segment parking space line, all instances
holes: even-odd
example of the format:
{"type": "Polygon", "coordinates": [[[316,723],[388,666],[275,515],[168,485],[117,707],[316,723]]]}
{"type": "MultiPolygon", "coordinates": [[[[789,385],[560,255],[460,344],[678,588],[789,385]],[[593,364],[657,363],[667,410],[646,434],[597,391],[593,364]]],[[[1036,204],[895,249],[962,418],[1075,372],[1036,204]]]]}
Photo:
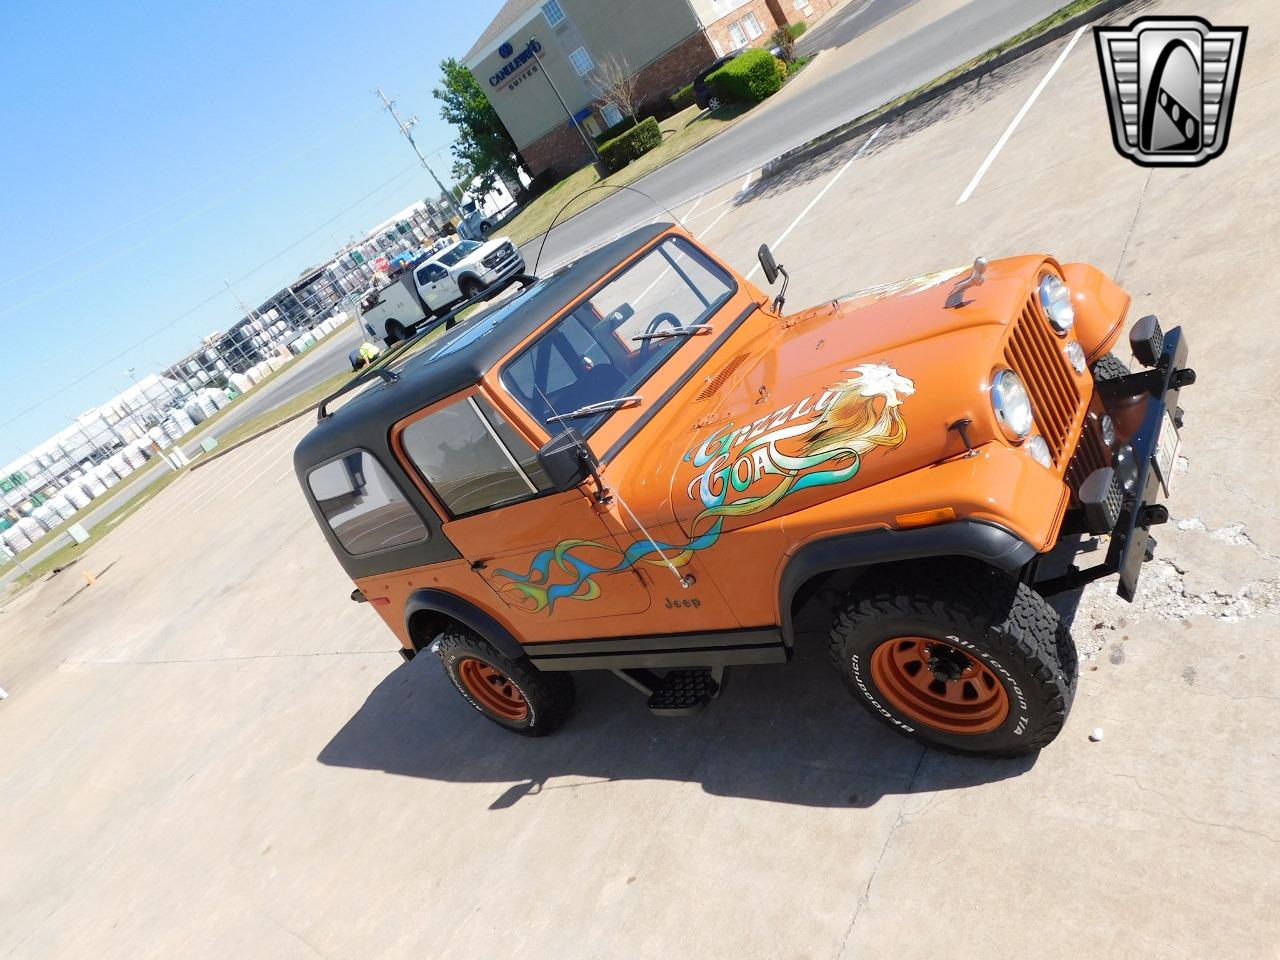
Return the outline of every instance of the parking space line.
{"type": "MultiPolygon", "coordinates": [[[[860,158],[876,139],[887,124],[881,124],[859,148],[831,178],[822,189],[787,227],[775,241],[772,247],[778,248],[843,175],[856,160],[860,158]]],[[[760,268],[758,261],[746,276],[749,281],[760,268]]]]}
{"type": "MultiPolygon", "coordinates": [[[[246,463],[239,465],[239,469],[225,477],[214,476],[197,489],[188,492],[187,497],[174,503],[160,516],[152,522],[159,523],[169,520],[183,512],[193,510],[207,503],[223,491],[227,489],[250,469],[279,450],[284,445],[296,441],[303,431],[295,430],[286,429],[283,436],[277,438],[246,463]]],[[[312,423],[306,422],[302,425],[309,430],[312,423]]]]}
{"type": "Polygon", "coordinates": [[[996,143],[956,202],[959,206],[969,199],[995,159],[1006,144],[1017,127],[1063,63],[1087,28],[1082,25],[1075,33],[996,143]]]}

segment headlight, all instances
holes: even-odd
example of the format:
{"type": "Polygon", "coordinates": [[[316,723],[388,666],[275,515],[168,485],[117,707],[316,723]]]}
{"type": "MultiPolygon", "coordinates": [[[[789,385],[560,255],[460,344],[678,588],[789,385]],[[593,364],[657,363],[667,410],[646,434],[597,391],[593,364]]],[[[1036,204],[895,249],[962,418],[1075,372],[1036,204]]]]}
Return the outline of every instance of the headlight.
{"type": "Polygon", "coordinates": [[[993,375],[990,392],[993,409],[997,420],[1006,436],[1011,440],[1020,441],[1030,433],[1034,421],[1033,412],[1029,396],[1019,377],[1011,369],[1001,368],[993,375]]]}
{"type": "Polygon", "coordinates": [[[1073,368],[1077,374],[1082,374],[1086,366],[1086,357],[1083,349],[1078,340],[1070,340],[1067,345],[1065,352],[1073,368]]]}
{"type": "Polygon", "coordinates": [[[1027,439],[1025,449],[1038,463],[1047,468],[1052,468],[1053,464],[1052,457],[1047,443],[1041,435],[1037,434],[1027,439]]]}
{"type": "Polygon", "coordinates": [[[1074,324],[1074,309],[1070,300],[1070,291],[1066,284],[1056,275],[1048,274],[1042,280],[1039,287],[1039,296],[1041,304],[1050,322],[1058,334],[1064,336],[1071,330],[1074,324]]]}

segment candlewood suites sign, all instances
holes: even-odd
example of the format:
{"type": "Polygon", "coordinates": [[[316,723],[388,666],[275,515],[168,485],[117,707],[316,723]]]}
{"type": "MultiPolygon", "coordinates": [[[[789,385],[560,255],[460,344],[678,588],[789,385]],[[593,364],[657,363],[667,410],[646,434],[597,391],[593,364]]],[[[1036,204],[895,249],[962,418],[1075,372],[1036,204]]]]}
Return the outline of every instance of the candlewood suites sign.
{"type": "Polygon", "coordinates": [[[523,50],[513,56],[514,50],[509,42],[501,45],[498,50],[499,56],[506,60],[502,67],[489,78],[490,85],[495,88],[503,86],[510,90],[537,71],[538,67],[534,59],[535,54],[541,52],[541,44],[536,40],[531,40],[523,50]]]}

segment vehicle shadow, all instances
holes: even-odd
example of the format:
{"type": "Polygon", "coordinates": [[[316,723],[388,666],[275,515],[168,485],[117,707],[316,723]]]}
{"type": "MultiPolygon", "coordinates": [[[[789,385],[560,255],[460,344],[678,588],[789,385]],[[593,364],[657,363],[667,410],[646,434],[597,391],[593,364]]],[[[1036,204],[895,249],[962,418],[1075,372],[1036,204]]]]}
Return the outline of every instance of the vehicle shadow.
{"type": "Polygon", "coordinates": [[[801,635],[796,658],[788,665],[736,668],[721,698],[696,717],[674,721],[651,717],[640,694],[608,672],[578,674],[576,709],[567,724],[554,735],[536,740],[513,736],[481,718],[453,689],[432,655],[424,655],[390,673],[318,755],[322,764],[451,782],[493,783],[496,789],[489,809],[504,809],[537,794],[557,777],[698,782],[710,794],[822,807],[871,807],[883,797],[962,788],[1018,776],[1035,765],[1035,756],[1013,760],[988,760],[958,757],[924,749],[879,724],[851,699],[827,659],[822,635],[810,631],[801,635]]]}

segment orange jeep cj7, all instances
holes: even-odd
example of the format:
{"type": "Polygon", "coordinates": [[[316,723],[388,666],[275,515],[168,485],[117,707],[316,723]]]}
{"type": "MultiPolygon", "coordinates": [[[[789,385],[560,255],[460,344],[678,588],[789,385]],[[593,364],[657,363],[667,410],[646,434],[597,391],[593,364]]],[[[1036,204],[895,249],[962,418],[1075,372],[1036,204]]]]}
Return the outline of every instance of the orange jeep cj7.
{"type": "Polygon", "coordinates": [[[1153,315],[1137,320],[1128,334],[1136,372],[1111,353],[1129,309],[1130,297],[1098,269],[1033,254],[873,287],[796,313],[783,313],[787,273],[762,246],[763,274],[782,289],[774,301],[678,228],[659,224],[634,231],[545,278],[519,277],[519,289],[417,350],[401,348],[320,406],[318,423],[294,453],[301,486],[337,559],[401,643],[403,657],[433,652],[463,698],[485,717],[518,734],[541,735],[556,729],[572,710],[574,671],[609,670],[643,692],[655,714],[692,713],[719,695],[728,666],[787,663],[795,652],[795,612],[825,581],[845,589],[828,641],[831,659],[857,703],[901,733],[933,746],[984,755],[1018,755],[1047,745],[1064,725],[1075,687],[1075,647],[1046,597],[1116,573],[1120,595],[1132,600],[1143,561],[1151,555],[1177,453],[1180,388],[1194,381],[1180,328],[1164,332],[1153,315]],[[1088,546],[1101,561],[1078,567],[1088,546]]]}

